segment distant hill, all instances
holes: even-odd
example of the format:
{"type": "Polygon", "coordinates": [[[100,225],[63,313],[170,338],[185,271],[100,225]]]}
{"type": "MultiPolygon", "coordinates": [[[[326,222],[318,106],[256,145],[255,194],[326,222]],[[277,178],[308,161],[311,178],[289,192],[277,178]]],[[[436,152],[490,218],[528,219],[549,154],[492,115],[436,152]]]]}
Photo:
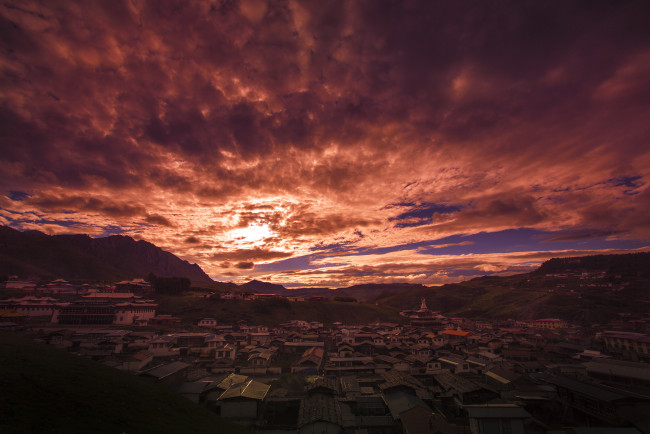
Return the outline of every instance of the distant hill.
{"type": "Polygon", "coordinates": [[[94,433],[143,433],[182,433],[243,434],[249,431],[224,419],[160,385],[140,377],[135,376],[30,340],[26,337],[0,332],[0,346],[3,350],[0,359],[2,365],[0,403],[0,432],[16,434],[27,433],[64,433],[69,434],[94,433]]]}
{"type": "Polygon", "coordinates": [[[198,265],[190,263],[146,241],[135,241],[132,237],[118,235],[101,238],[92,238],[87,235],[57,235],[51,236],[38,231],[21,232],[6,226],[0,226],[0,275],[38,276],[42,278],[55,278],[114,281],[119,279],[142,278],[151,273],[159,276],[184,277],[196,282],[213,282],[198,265]]]}
{"type": "Polygon", "coordinates": [[[352,297],[361,302],[366,302],[374,299],[383,294],[395,293],[408,289],[415,289],[428,288],[422,285],[418,284],[397,283],[393,284],[363,284],[340,288],[312,287],[288,289],[281,285],[255,280],[248,282],[239,287],[261,293],[282,295],[301,296],[320,296],[329,298],[340,297],[352,297]]]}
{"type": "Polygon", "coordinates": [[[554,258],[543,263],[533,274],[555,274],[562,273],[603,272],[611,276],[621,275],[622,276],[650,277],[650,252],[642,252],[638,253],[613,255],[597,255],[580,257],[554,258]]]}
{"type": "Polygon", "coordinates": [[[391,294],[400,294],[405,291],[421,290],[422,289],[428,290],[430,288],[420,284],[396,283],[391,284],[363,284],[337,289],[332,292],[331,296],[341,296],[352,297],[361,302],[373,301],[379,297],[385,296],[391,294]]]}
{"type": "Polygon", "coordinates": [[[328,301],[283,302],[275,303],[269,300],[244,301],[240,300],[220,300],[216,298],[204,298],[199,294],[187,294],[182,296],[157,296],[160,313],[171,314],[180,318],[185,322],[196,324],[200,319],[208,317],[216,318],[220,324],[234,324],[241,320],[245,321],[250,325],[258,325],[277,326],[292,320],[317,321],[330,325],[335,322],[342,322],[346,324],[367,324],[377,322],[389,322],[398,323],[404,320],[397,310],[387,306],[377,306],[370,304],[348,302],[328,301]]]}
{"type": "Polygon", "coordinates": [[[270,294],[285,295],[288,291],[284,286],[277,284],[255,280],[251,280],[251,281],[244,284],[240,285],[241,288],[251,290],[260,293],[270,294]]]}
{"type": "Polygon", "coordinates": [[[358,324],[377,321],[401,322],[398,311],[419,308],[421,299],[425,298],[429,308],[450,317],[454,317],[528,320],[549,317],[557,317],[585,325],[602,324],[617,317],[619,312],[644,313],[650,310],[650,277],[645,277],[650,267],[646,262],[650,254],[632,255],[600,255],[603,257],[577,257],[546,261],[537,271],[509,276],[482,276],[463,282],[430,287],[418,284],[367,284],[335,289],[325,288],[288,289],[280,285],[254,280],[238,287],[252,291],[282,295],[325,296],[332,301],[326,302],[270,303],[266,300],[253,301],[204,299],[199,295],[188,295],[184,297],[159,297],[161,312],[173,314],[188,322],[195,322],[204,317],[214,317],[226,324],[244,320],[251,324],[277,325],[290,319],[315,320],[330,324],[336,321],[358,324]],[[359,303],[338,302],[333,300],[337,296],[354,297],[359,303]],[[603,264],[627,264],[624,269],[611,265],[603,275],[603,264]],[[586,276],[581,273],[591,270],[586,276]]]}
{"type": "Polygon", "coordinates": [[[534,319],[546,317],[557,317],[584,324],[602,323],[617,317],[618,313],[643,313],[650,310],[650,252],[618,255],[602,255],[553,259],[545,262],[534,272],[509,276],[483,276],[459,283],[448,284],[437,287],[411,286],[399,291],[386,292],[369,301],[397,309],[413,309],[418,307],[423,296],[430,309],[439,311],[448,316],[458,316],[478,318],[497,318],[534,319]]]}

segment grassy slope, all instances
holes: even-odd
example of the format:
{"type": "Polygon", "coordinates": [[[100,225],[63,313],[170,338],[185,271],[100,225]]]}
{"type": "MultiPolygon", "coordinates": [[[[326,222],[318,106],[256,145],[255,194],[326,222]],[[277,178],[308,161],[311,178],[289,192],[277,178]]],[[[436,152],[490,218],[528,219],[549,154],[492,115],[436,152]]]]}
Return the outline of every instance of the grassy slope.
{"type": "Polygon", "coordinates": [[[648,285],[638,284],[617,293],[580,286],[583,282],[578,279],[553,279],[525,274],[506,277],[487,277],[479,278],[457,284],[451,284],[438,287],[409,289],[396,293],[381,295],[374,301],[401,309],[415,309],[419,306],[421,296],[425,298],[430,309],[441,311],[444,315],[483,318],[500,318],[533,319],[548,317],[557,317],[578,322],[592,323],[606,321],[616,316],[617,312],[644,312],[647,308],[647,304],[637,302],[642,296],[647,294],[648,285]],[[565,285],[563,293],[550,293],[549,289],[557,288],[558,283],[565,285]],[[568,294],[567,290],[575,290],[574,294],[568,294]]]}
{"type": "Polygon", "coordinates": [[[318,321],[328,324],[338,321],[349,324],[361,324],[381,321],[400,322],[402,319],[396,309],[385,306],[377,306],[368,304],[339,302],[330,301],[326,302],[304,302],[290,303],[287,307],[283,306],[266,309],[264,305],[265,301],[253,302],[234,300],[213,300],[202,298],[199,293],[180,296],[157,296],[160,312],[176,315],[184,321],[195,323],[206,317],[213,317],[220,323],[224,324],[234,323],[239,320],[244,320],[251,325],[262,324],[272,326],[292,320],[318,321]]]}
{"type": "Polygon", "coordinates": [[[247,433],[245,429],[222,419],[162,386],[140,378],[32,341],[19,335],[0,333],[0,433],[113,433],[247,433]]]}

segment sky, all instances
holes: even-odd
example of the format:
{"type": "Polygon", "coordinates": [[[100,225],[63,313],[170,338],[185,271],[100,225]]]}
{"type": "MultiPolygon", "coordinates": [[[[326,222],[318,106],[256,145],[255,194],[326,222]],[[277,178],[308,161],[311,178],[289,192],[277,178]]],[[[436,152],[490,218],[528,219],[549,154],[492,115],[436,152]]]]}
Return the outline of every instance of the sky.
{"type": "Polygon", "coordinates": [[[215,280],[243,283],[253,278],[287,285],[339,287],[364,283],[416,283],[438,285],[484,275],[503,275],[529,271],[551,257],[650,251],[650,2],[640,1],[302,1],[7,1],[0,4],[0,224],[52,234],[83,233],[96,237],[125,235],[149,241],[203,268],[215,280]]]}

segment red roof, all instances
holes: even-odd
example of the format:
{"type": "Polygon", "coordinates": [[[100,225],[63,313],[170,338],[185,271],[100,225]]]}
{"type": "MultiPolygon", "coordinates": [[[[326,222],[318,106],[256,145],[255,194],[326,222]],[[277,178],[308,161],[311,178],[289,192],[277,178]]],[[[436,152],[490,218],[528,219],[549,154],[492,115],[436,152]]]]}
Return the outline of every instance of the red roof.
{"type": "Polygon", "coordinates": [[[442,333],[442,334],[454,336],[459,336],[464,337],[470,334],[470,332],[463,331],[457,330],[444,330],[442,333]]]}

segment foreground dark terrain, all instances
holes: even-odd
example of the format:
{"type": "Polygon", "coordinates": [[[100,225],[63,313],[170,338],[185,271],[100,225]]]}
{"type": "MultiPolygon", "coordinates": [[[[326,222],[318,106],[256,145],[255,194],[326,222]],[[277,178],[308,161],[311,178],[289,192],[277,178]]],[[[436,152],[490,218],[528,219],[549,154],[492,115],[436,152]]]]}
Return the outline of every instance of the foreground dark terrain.
{"type": "Polygon", "coordinates": [[[0,376],[0,432],[16,434],[21,433],[202,433],[247,433],[245,429],[220,418],[213,413],[190,402],[181,396],[158,384],[33,341],[20,335],[0,333],[0,365],[2,369],[0,376]]]}

